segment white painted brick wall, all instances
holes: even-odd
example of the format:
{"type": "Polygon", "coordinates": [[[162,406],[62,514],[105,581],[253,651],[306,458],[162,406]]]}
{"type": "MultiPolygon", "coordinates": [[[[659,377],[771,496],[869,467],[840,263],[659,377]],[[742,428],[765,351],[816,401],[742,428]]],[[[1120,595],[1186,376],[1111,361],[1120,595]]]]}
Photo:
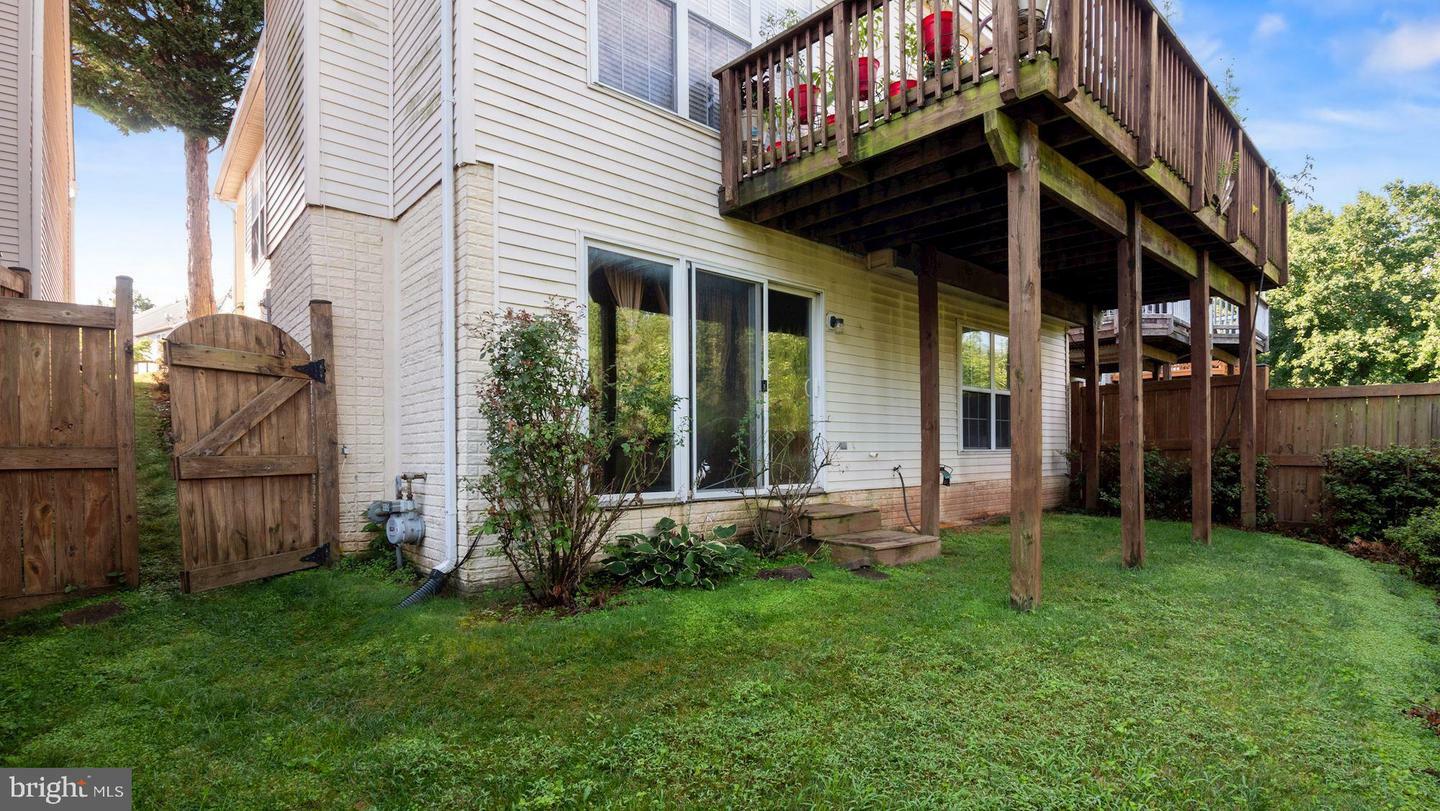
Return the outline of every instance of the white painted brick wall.
{"type": "Polygon", "coordinates": [[[364,509],[373,499],[389,497],[384,455],[385,448],[383,300],[385,292],[385,237],[389,224],[385,220],[335,209],[308,206],[272,253],[270,280],[270,319],[308,348],[310,335],[308,306],[312,298],[332,301],[335,353],[330,365],[335,378],[339,441],[346,452],[340,458],[340,542],[343,551],[357,551],[369,542],[362,530],[364,509]]]}
{"type": "MultiPolygon", "coordinates": [[[[415,492],[426,517],[427,540],[412,557],[421,568],[430,568],[443,557],[443,459],[444,455],[440,303],[440,193],[437,186],[425,194],[397,220],[396,245],[401,341],[399,375],[400,467],[406,472],[425,472],[429,478],[415,484],[415,492]]],[[[492,169],[487,165],[467,165],[456,170],[457,354],[457,462],[460,479],[460,525],[462,554],[470,545],[469,528],[484,522],[484,506],[466,486],[479,472],[484,460],[484,425],[478,414],[477,390],[482,378],[480,340],[474,331],[494,299],[492,169]]],[[[506,571],[504,562],[477,548],[460,575],[462,589],[494,581],[506,571]]]]}

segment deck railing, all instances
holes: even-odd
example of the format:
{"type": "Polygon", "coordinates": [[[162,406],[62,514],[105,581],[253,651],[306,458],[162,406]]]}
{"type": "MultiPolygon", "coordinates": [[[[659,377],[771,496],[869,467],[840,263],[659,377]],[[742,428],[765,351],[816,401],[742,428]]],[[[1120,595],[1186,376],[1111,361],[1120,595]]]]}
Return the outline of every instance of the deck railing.
{"type": "Polygon", "coordinates": [[[1059,99],[1066,101],[1082,91],[1094,99],[1135,142],[1134,161],[1143,169],[1158,159],[1189,187],[1189,206],[1197,212],[1208,206],[1227,217],[1227,239],[1247,238],[1257,247],[1257,260],[1283,259],[1285,207],[1281,186],[1243,131],[1238,120],[1150,0],[838,0],[715,72],[721,86],[722,180],[726,202],[736,201],[740,184],[812,154],[832,150],[840,165],[852,161],[854,137],[903,117],[995,75],[1003,96],[1017,92],[1021,65],[1046,52],[1056,61],[1059,99]]]}

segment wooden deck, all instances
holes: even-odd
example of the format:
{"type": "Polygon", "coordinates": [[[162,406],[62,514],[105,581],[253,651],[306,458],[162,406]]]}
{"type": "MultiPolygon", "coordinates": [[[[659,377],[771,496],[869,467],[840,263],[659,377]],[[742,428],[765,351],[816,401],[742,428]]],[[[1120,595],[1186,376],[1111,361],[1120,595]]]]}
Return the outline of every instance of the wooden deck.
{"type": "MultiPolygon", "coordinates": [[[[1255,322],[1258,292],[1285,283],[1287,202],[1281,185],[1213,86],[1149,0],[838,0],[717,71],[721,103],[721,213],[861,254],[872,268],[905,268],[917,274],[921,361],[922,532],[933,534],[939,524],[939,414],[938,285],[946,284],[1009,303],[1012,388],[1012,602],[1022,610],[1038,603],[1040,592],[1040,323],[1043,316],[1082,326],[1086,378],[1099,383],[1099,312],[1117,308],[1115,338],[1122,454],[1123,548],[1127,565],[1143,565],[1142,305],[1188,299],[1198,308],[1216,296],[1238,306],[1241,443],[1246,524],[1254,524],[1255,322]]],[[[1207,441],[1209,366],[1192,378],[1196,442],[1207,441]]],[[[1208,504],[1208,454],[1198,454],[1195,496],[1208,504]]],[[[1211,354],[1209,330],[1190,330],[1191,352],[1211,354]]],[[[1209,540],[1209,514],[1196,512],[1196,538],[1209,540]]]]}
{"type": "Polygon", "coordinates": [[[1126,204],[1139,206],[1147,266],[1142,287],[1146,303],[1185,298],[1201,251],[1209,251],[1217,290],[1238,304],[1241,281],[1275,286],[1285,281],[1285,204],[1282,188],[1227,107],[1148,0],[1052,0],[1048,15],[1026,11],[1025,0],[996,3],[950,0],[936,16],[920,0],[841,0],[718,71],[722,86],[722,212],[856,252],[934,250],[974,268],[1004,273],[1007,259],[1005,172],[1016,158],[1016,124],[1032,120],[1039,128],[1039,165],[1043,190],[1041,264],[1046,289],[1074,302],[1114,305],[1113,239],[1123,231],[1126,204]],[[934,16],[952,25],[950,58],[934,62],[923,47],[903,48],[902,39],[934,43],[912,32],[932,30],[934,16]]]}

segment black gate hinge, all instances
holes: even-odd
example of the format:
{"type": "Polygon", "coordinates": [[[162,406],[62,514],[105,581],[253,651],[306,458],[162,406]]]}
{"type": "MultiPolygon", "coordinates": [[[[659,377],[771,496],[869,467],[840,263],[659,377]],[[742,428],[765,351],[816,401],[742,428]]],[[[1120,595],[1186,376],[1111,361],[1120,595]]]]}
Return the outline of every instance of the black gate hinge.
{"type": "Polygon", "coordinates": [[[326,362],[324,358],[311,361],[305,364],[297,365],[292,366],[292,369],[305,375],[317,382],[324,383],[326,379],[326,362]]]}
{"type": "Polygon", "coordinates": [[[330,545],[327,543],[318,547],[310,553],[300,558],[300,562],[313,563],[321,566],[328,565],[330,558],[330,545]]]}

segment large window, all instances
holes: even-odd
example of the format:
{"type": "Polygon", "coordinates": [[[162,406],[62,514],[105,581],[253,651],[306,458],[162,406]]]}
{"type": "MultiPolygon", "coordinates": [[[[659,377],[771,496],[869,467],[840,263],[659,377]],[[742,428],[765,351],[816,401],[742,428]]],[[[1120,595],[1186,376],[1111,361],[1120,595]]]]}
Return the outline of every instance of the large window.
{"type": "MultiPolygon", "coordinates": [[[[589,353],[592,378],[601,392],[604,417],[624,435],[653,437],[655,446],[649,453],[669,453],[668,440],[673,435],[672,392],[672,266],[595,247],[588,249],[589,325],[589,353]]],[[[617,446],[606,464],[606,476],[617,488],[628,480],[627,457],[617,446]]],[[[668,492],[674,490],[673,460],[653,482],[638,482],[647,492],[668,492]]]]}
{"type": "Polygon", "coordinates": [[[594,29],[597,79],[600,83],[632,95],[711,127],[719,127],[718,82],[711,76],[714,70],[737,57],[761,39],[760,30],[770,31],[786,19],[787,9],[797,18],[816,8],[816,0],[596,0],[594,29]]]}
{"type": "Polygon", "coordinates": [[[962,449],[971,450],[1009,449],[1011,443],[1010,420],[1010,396],[1008,388],[1008,337],[988,330],[962,329],[960,342],[961,418],[962,449]]]}

